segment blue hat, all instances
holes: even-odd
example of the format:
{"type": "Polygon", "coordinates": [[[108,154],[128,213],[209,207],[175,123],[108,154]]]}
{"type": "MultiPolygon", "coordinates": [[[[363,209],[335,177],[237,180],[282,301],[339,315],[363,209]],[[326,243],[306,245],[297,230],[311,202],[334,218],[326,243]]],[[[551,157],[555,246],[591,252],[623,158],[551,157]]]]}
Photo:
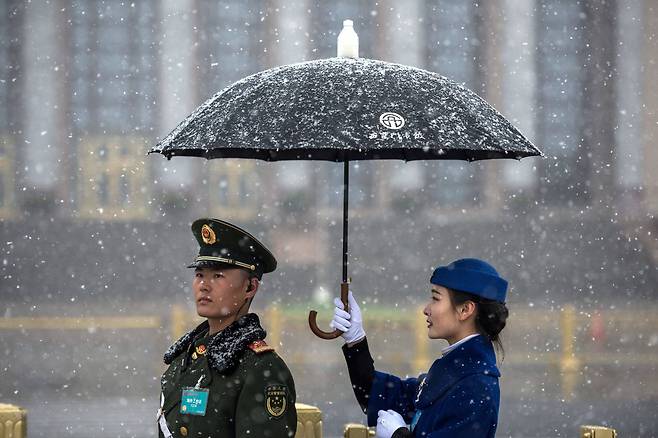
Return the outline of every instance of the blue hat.
{"type": "Polygon", "coordinates": [[[433,284],[443,286],[449,289],[470,293],[486,299],[502,302],[504,303],[508,286],[508,282],[500,276],[496,270],[488,263],[478,259],[470,258],[455,261],[446,266],[438,267],[433,273],[429,283],[433,284]]]}

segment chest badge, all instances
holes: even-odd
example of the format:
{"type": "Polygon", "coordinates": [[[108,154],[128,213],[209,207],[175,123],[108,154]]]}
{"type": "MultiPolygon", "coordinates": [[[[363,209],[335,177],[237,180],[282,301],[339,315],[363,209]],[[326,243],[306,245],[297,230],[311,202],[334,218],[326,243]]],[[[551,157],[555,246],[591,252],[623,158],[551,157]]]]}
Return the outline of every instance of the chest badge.
{"type": "Polygon", "coordinates": [[[265,401],[266,409],[269,415],[274,418],[278,418],[284,414],[288,405],[288,398],[287,387],[283,385],[269,385],[265,391],[265,401]]]}
{"type": "Polygon", "coordinates": [[[198,346],[197,346],[195,350],[196,354],[199,355],[205,355],[207,350],[206,346],[202,344],[198,346]]]}
{"type": "Polygon", "coordinates": [[[195,388],[191,388],[183,388],[182,392],[181,401],[180,413],[184,414],[205,416],[207,407],[209,391],[208,389],[195,388]]]}

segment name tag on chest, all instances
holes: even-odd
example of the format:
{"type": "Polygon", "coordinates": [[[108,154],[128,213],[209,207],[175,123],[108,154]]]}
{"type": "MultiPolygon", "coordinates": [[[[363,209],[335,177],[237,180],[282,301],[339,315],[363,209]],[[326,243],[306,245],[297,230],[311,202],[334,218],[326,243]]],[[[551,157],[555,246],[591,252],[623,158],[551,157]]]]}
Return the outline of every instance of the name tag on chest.
{"type": "Polygon", "coordinates": [[[180,409],[180,413],[185,414],[204,416],[206,412],[208,401],[209,389],[184,388],[182,392],[180,409]]]}

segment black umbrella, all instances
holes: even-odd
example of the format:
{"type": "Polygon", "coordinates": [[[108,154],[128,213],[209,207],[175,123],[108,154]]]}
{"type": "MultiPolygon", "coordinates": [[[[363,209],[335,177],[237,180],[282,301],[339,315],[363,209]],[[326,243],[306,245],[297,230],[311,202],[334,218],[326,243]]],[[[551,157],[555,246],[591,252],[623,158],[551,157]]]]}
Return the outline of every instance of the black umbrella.
{"type": "MultiPolygon", "coordinates": [[[[348,199],[349,161],[375,159],[431,160],[436,159],[476,160],[506,158],[515,159],[542,154],[509,121],[473,92],[449,79],[421,69],[369,59],[331,58],[273,68],[242,79],[218,93],[199,107],[149,152],[160,152],[168,158],[175,156],[196,156],[208,158],[254,158],[268,161],[289,160],[324,160],[344,162],[343,269],[342,276],[341,297],[347,309],[348,199]]],[[[315,310],[310,312],[309,321],[312,331],[321,338],[331,339],[340,335],[340,331],[324,332],[317,327],[315,310]]]]}

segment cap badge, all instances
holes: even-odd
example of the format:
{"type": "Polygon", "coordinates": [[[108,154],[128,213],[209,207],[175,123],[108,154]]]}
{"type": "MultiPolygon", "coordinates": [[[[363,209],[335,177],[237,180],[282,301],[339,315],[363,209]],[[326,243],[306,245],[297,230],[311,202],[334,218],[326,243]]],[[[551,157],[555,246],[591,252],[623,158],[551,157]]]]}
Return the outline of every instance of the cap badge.
{"type": "Polygon", "coordinates": [[[215,232],[212,229],[208,224],[204,224],[202,227],[201,231],[201,235],[204,243],[207,244],[211,245],[215,243],[217,241],[215,232]]]}

